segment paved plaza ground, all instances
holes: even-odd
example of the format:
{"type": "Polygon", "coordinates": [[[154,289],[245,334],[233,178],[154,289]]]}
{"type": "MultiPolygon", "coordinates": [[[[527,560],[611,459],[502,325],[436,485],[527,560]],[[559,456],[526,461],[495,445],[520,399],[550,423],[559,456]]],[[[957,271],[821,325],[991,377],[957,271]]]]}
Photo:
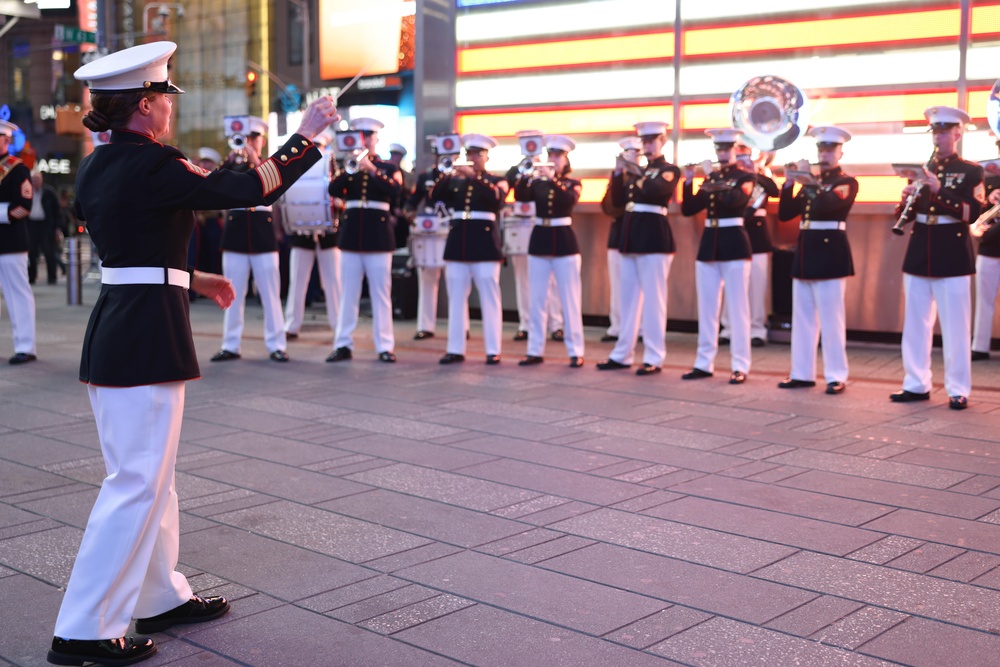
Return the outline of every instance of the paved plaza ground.
{"type": "MultiPolygon", "coordinates": [[[[974,667],[1000,664],[1000,358],[974,364],[974,388],[967,412],[948,410],[937,349],[931,401],[896,405],[886,399],[903,378],[898,346],[850,345],[852,380],[843,396],[826,396],[821,388],[780,391],[790,358],[785,344],[756,349],[747,384],[728,386],[728,353],[723,347],[715,378],[686,382],[679,378],[694,360],[695,335],[670,333],[664,373],[643,379],[630,371],[598,372],[593,365],[610,351],[598,328],[587,328],[587,367],[569,369],[563,345],[549,342],[542,366],[517,367],[525,344],[512,342],[513,324],[505,329],[502,364],[485,366],[478,323],[474,323],[467,362],[449,367],[436,363],[445,346],[443,322],[432,340],[413,342],[414,322],[396,322],[398,364],[378,363],[365,319],[350,363],[325,364],[332,337],[318,308],[283,366],[266,359],[259,306],[249,306],[242,361],[208,363],[220,344],[222,315],[204,300],[191,307],[203,379],[189,384],[177,479],[182,511],[181,566],[197,592],[228,595],[233,611],[218,621],[155,635],[161,651],[145,666],[589,666],[804,667],[897,665],[974,667]]],[[[42,666],[85,521],[105,473],[85,387],[77,381],[80,342],[97,287],[87,284],[84,306],[66,306],[65,285],[38,286],[38,362],[0,371],[0,665],[42,666]]],[[[0,324],[1,356],[12,354],[6,311],[0,324]]]]}

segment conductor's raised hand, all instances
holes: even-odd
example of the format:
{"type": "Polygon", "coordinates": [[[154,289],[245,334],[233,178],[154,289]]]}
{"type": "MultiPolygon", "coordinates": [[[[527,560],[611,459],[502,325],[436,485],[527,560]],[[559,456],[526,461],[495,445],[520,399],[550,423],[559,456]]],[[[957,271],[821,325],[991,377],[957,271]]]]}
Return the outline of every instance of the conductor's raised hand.
{"type": "Polygon", "coordinates": [[[190,289],[198,294],[213,300],[223,309],[227,309],[235,301],[235,292],[231,280],[221,275],[198,271],[194,271],[190,285],[190,289]]]}
{"type": "Polygon", "coordinates": [[[329,96],[321,96],[312,102],[304,112],[297,133],[308,138],[312,139],[333,123],[337,122],[342,118],[337,112],[335,101],[329,96]]]}

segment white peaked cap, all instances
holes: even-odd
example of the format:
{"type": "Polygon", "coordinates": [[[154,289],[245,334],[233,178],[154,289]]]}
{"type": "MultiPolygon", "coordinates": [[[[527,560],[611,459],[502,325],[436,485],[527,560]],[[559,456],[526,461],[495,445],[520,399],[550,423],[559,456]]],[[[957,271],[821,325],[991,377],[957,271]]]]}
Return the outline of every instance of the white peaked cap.
{"type": "Polygon", "coordinates": [[[489,150],[493,148],[497,145],[497,141],[492,137],[481,134],[473,133],[463,135],[462,140],[463,144],[466,149],[480,149],[489,150]]]}
{"type": "Polygon", "coordinates": [[[847,130],[834,126],[817,126],[812,128],[807,132],[807,136],[814,137],[818,143],[837,144],[844,144],[852,138],[851,134],[847,130]]]}
{"type": "Polygon", "coordinates": [[[262,118],[254,116],[249,116],[249,126],[247,129],[248,134],[257,134],[266,135],[269,129],[267,123],[262,118]]]}
{"type": "Polygon", "coordinates": [[[390,153],[399,153],[405,156],[408,152],[406,148],[402,144],[396,143],[391,143],[389,147],[390,153]]]}
{"type": "Polygon", "coordinates": [[[210,147],[200,147],[197,153],[198,160],[209,160],[217,164],[221,163],[221,155],[215,150],[210,147]]]}
{"type": "Polygon", "coordinates": [[[8,121],[4,120],[0,120],[0,135],[11,137],[13,137],[13,134],[19,129],[17,125],[8,121]]]}
{"type": "Polygon", "coordinates": [[[374,118],[360,117],[351,120],[349,126],[350,130],[361,131],[369,131],[376,132],[384,128],[384,124],[374,118]]]}
{"type": "Polygon", "coordinates": [[[970,123],[971,119],[969,115],[964,111],[957,108],[942,106],[937,106],[926,109],[924,113],[925,117],[930,125],[940,125],[959,124],[964,125],[970,123]]]}
{"type": "Polygon", "coordinates": [[[712,137],[714,144],[734,144],[738,142],[744,133],[743,131],[732,128],[719,128],[715,129],[706,129],[705,134],[712,137]]]}
{"type": "Polygon", "coordinates": [[[178,46],[174,42],[160,41],[135,46],[104,56],[81,67],[75,71],[74,76],[77,80],[87,81],[92,92],[107,92],[111,93],[146,90],[165,93],[183,93],[184,91],[171,83],[168,77],[168,61],[178,46]]]}
{"type": "Polygon", "coordinates": [[[560,150],[568,153],[577,147],[575,141],[569,137],[564,135],[545,135],[543,142],[546,149],[551,150],[560,150]]]}
{"type": "Polygon", "coordinates": [[[647,122],[640,122],[633,125],[639,137],[664,134],[668,127],[668,123],[661,121],[651,121],[647,122]]]}
{"type": "Polygon", "coordinates": [[[623,151],[632,150],[641,150],[642,146],[641,140],[636,136],[629,136],[618,141],[618,144],[623,151]]]}

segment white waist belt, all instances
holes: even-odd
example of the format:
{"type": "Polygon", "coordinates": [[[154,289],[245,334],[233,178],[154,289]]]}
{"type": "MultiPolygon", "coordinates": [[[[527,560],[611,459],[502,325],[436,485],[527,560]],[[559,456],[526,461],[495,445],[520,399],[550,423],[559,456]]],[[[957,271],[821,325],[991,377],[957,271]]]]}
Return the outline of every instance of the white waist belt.
{"type": "Polygon", "coordinates": [[[263,205],[259,206],[244,208],[234,208],[229,210],[236,211],[255,211],[272,212],[272,205],[263,205]]]}
{"type": "Polygon", "coordinates": [[[630,202],[626,204],[626,211],[630,212],[651,213],[667,216],[668,212],[667,207],[630,202]]]}
{"type": "Polygon", "coordinates": [[[538,225],[545,227],[549,227],[570,226],[572,222],[572,217],[561,217],[559,218],[540,218],[538,221],[538,225]]]}
{"type": "Polygon", "coordinates": [[[496,221],[497,217],[495,213],[483,211],[457,211],[452,214],[452,219],[465,220],[481,220],[496,221]]]}
{"type": "Polygon", "coordinates": [[[963,221],[948,215],[938,214],[924,214],[918,213],[916,216],[916,222],[930,225],[939,224],[954,224],[963,222],[963,221]]]}
{"type": "Polygon", "coordinates": [[[821,221],[813,220],[807,221],[803,220],[800,224],[800,229],[807,230],[846,230],[846,222],[842,221],[821,221]]]}
{"type": "Polygon", "coordinates": [[[167,284],[189,289],[190,285],[190,274],[184,270],[160,267],[132,267],[112,268],[101,266],[101,283],[111,285],[146,284],[167,284]]]}
{"type": "Polygon", "coordinates": [[[726,218],[706,218],[705,225],[708,228],[723,227],[729,227],[742,226],[744,222],[743,217],[728,217],[726,218]]]}
{"type": "Polygon", "coordinates": [[[391,208],[388,202],[379,201],[357,200],[350,200],[345,202],[345,209],[354,209],[358,208],[369,209],[374,209],[388,212],[391,208]]]}

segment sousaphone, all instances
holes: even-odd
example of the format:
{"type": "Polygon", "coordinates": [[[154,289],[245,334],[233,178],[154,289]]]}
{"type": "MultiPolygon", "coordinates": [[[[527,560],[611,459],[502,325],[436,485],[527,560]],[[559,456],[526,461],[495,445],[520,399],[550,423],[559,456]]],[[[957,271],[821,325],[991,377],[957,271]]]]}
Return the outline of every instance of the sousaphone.
{"type": "Polygon", "coordinates": [[[773,75],[753,77],[732,95],[730,101],[730,115],[732,127],[744,131],[744,141],[750,146],[764,153],[770,153],[790,145],[805,132],[808,126],[807,99],[803,92],[791,82],[773,75]]]}

